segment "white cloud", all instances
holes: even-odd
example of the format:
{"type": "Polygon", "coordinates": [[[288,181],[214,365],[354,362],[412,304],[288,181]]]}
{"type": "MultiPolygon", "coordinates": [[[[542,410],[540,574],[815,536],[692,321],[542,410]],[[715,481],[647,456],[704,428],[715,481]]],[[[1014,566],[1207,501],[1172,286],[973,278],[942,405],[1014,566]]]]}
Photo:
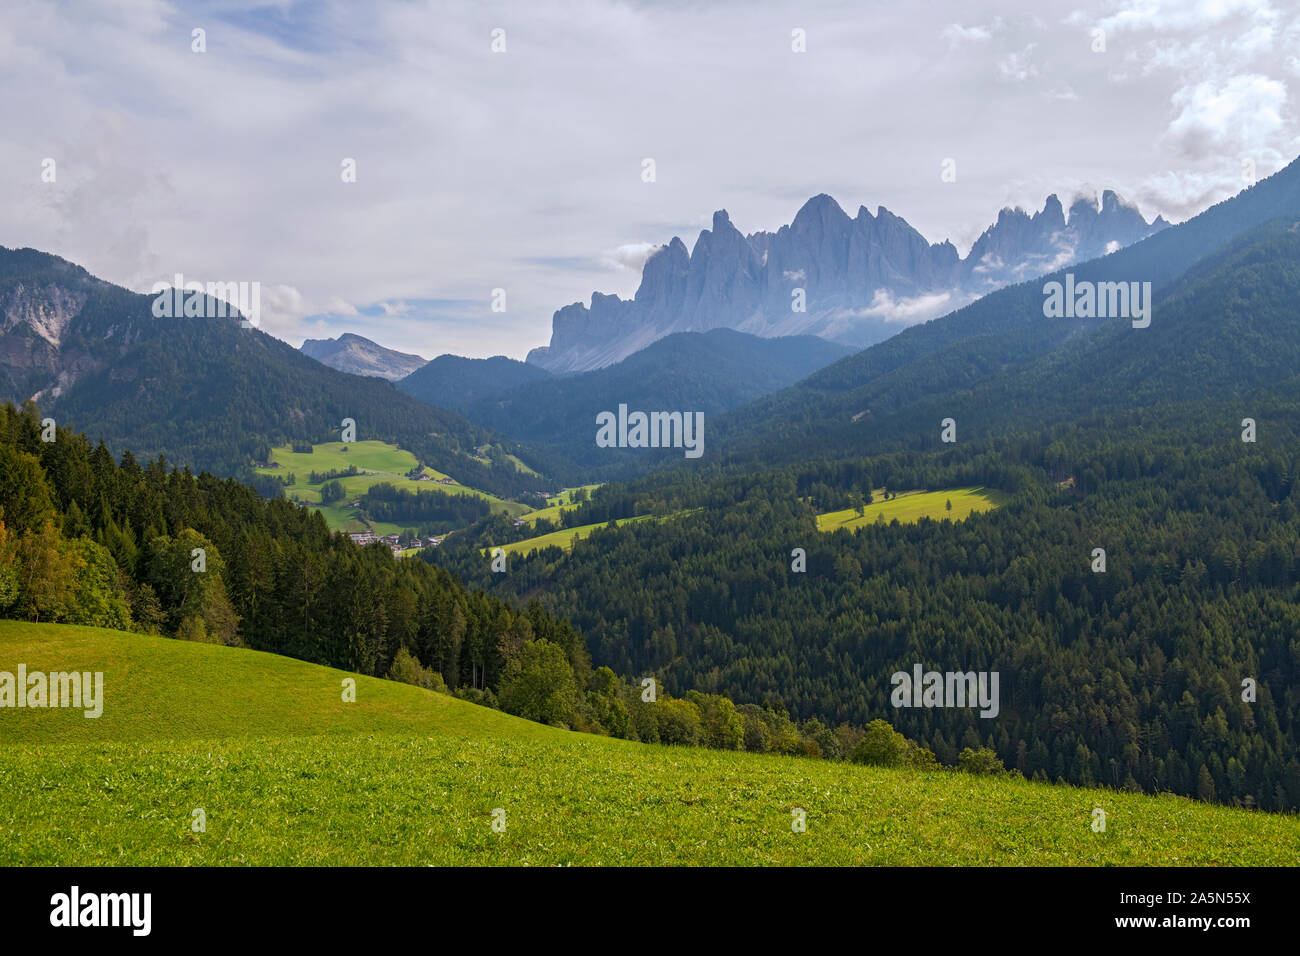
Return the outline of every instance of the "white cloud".
{"type": "Polygon", "coordinates": [[[605,253],[602,257],[602,262],[617,270],[631,271],[639,276],[642,268],[647,260],[657,251],[663,247],[664,243],[642,242],[621,245],[605,253]]]}
{"type": "Polygon", "coordinates": [[[1168,126],[1167,135],[1183,155],[1194,157],[1216,154],[1230,157],[1258,155],[1268,150],[1283,123],[1282,114],[1287,98],[1287,89],[1284,83],[1258,74],[1235,76],[1222,85],[1205,81],[1178,90],[1171,100],[1180,112],[1168,126]]]}
{"type": "Polygon", "coordinates": [[[1220,25],[1235,18],[1270,21],[1277,15],[1268,0],[1130,0],[1126,3],[1118,4],[1115,12],[1099,21],[1105,30],[1150,30],[1157,31],[1201,29],[1220,25]]]}
{"type": "Polygon", "coordinates": [[[872,317],[902,324],[913,324],[931,319],[951,311],[959,305],[957,298],[949,291],[910,297],[895,298],[886,288],[875,291],[870,306],[855,310],[844,310],[835,317],[872,317]]]}
{"type": "Polygon", "coordinates": [[[964,43],[978,43],[991,39],[995,32],[1001,31],[1002,23],[1000,19],[995,17],[989,25],[976,25],[968,27],[955,23],[947,24],[941,32],[941,36],[949,42],[952,47],[964,43]]]}
{"type": "Polygon", "coordinates": [[[1038,69],[1031,61],[1033,51],[1038,44],[1030,43],[1019,52],[1013,52],[1006,55],[999,60],[997,65],[999,77],[1005,82],[1022,83],[1029,79],[1038,75],[1038,69]]]}

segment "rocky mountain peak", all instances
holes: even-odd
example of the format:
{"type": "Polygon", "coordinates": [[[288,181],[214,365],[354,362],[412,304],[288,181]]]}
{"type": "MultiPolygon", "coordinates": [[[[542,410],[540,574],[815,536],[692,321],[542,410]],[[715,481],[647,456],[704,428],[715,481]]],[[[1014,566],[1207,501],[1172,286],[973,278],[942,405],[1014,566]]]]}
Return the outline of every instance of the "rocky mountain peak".
{"type": "Polygon", "coordinates": [[[894,333],[904,324],[887,313],[893,304],[912,321],[935,317],[908,305],[908,299],[934,300],[936,308],[954,308],[1000,286],[1100,255],[1113,245],[1134,243],[1165,224],[1146,223],[1138,212],[1109,190],[1100,202],[1081,197],[1071,205],[1068,220],[1058,195],[1049,196],[1040,212],[1004,207],[964,260],[949,241],[932,244],[906,221],[880,204],[874,216],[862,205],[852,220],[834,198],[822,192],[803,203],[791,222],[777,231],[742,235],[725,209],[714,212],[711,229],[701,230],[691,251],[677,236],[647,259],[633,300],[593,293],[590,308],[578,302],[555,312],[550,346],[530,352],[529,361],[554,372],[584,371],[612,363],[671,333],[723,327],[765,336],[813,334],[854,347],[865,347],[894,333]]]}

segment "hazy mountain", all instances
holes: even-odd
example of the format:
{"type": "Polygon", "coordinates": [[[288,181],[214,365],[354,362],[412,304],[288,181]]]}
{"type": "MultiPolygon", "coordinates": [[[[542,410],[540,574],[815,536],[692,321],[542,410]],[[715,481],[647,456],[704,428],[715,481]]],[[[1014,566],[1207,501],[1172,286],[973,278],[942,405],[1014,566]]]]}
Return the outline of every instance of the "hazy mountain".
{"type": "Polygon", "coordinates": [[[588,469],[614,463],[641,467],[668,454],[680,456],[681,452],[616,451],[595,446],[595,417],[601,411],[615,411],[621,402],[634,410],[699,411],[710,417],[798,381],[848,353],[848,348],[813,336],[764,338],[723,328],[703,333],[677,333],[660,340],[620,362],[595,371],[523,384],[503,395],[482,399],[456,408],[469,418],[510,436],[559,452],[588,469]]]}
{"type": "Polygon", "coordinates": [[[403,378],[428,362],[423,357],[386,348],[364,337],[351,333],[345,333],[334,339],[306,339],[300,348],[303,353],[333,368],[353,374],[381,377],[393,381],[403,378]]]}
{"type": "Polygon", "coordinates": [[[550,373],[537,366],[500,356],[483,359],[475,359],[446,354],[436,358],[397,382],[397,387],[404,392],[430,404],[446,408],[457,408],[476,401],[502,395],[519,385],[552,377],[550,373]]]}
{"type": "Polygon", "coordinates": [[[1163,218],[1148,224],[1137,210],[1108,190],[1098,203],[1080,199],[1070,207],[1068,217],[1056,195],[1035,215],[1007,208],[962,259],[950,242],[932,244],[901,218],[881,206],[873,216],[864,206],[851,219],[829,195],[817,195],[801,208],[791,224],[773,233],[741,234],[723,210],[714,214],[712,229],[701,232],[692,251],[677,237],[646,260],[640,286],[631,301],[594,292],[590,307],[578,302],[555,312],[550,346],[532,350],[527,361],[554,371],[588,370],[608,365],[673,332],[730,328],[766,337],[811,334],[859,348],[887,339],[908,324],[946,313],[994,289],[1123,247],[1167,227],[1163,218]]]}

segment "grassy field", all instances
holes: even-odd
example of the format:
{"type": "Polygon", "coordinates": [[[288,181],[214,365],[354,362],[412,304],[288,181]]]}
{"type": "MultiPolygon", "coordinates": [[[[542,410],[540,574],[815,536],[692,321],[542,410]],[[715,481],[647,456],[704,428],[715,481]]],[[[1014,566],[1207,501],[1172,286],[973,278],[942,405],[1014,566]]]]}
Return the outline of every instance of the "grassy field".
{"type": "Polygon", "coordinates": [[[517,470],[529,475],[540,477],[540,473],[533,469],[512,453],[505,456],[508,461],[515,466],[517,470]]]}
{"type": "Polygon", "coordinates": [[[818,531],[831,532],[842,528],[852,530],[877,521],[888,523],[895,519],[903,523],[914,523],[923,517],[939,520],[961,520],[976,512],[991,510],[1006,503],[1008,496],[1001,492],[981,487],[970,487],[927,492],[923,491],[902,492],[885,502],[883,489],[873,492],[874,502],[864,508],[864,515],[859,517],[854,509],[848,509],[817,515],[818,531]],[[945,505],[949,500],[953,504],[950,512],[945,505]]]}
{"type": "MultiPolygon", "coordinates": [[[[524,521],[531,524],[540,519],[555,521],[565,512],[574,509],[573,496],[579,488],[566,488],[557,496],[548,499],[546,507],[528,513],[522,516],[524,521]]],[[[589,493],[600,486],[599,484],[581,486],[589,493]]]]}
{"type": "Polygon", "coordinates": [[[0,622],[0,670],[101,670],[105,673],[104,712],[97,720],[69,710],[0,709],[0,865],[737,864],[1294,865],[1300,850],[1300,819],[1247,812],[1182,799],[1039,785],[1017,780],[885,770],[809,759],[636,744],[545,727],[405,685],[357,676],[356,703],[341,702],[342,672],[272,655],[87,628],[0,622]],[[1108,813],[1105,833],[1091,831],[1092,809],[1101,806],[1108,813]],[[807,832],[792,832],[792,810],[807,812],[807,832]],[[192,832],[193,810],[206,814],[206,832],[192,832]],[[493,811],[504,811],[505,830],[493,831],[493,811]]]}
{"type": "MultiPolygon", "coordinates": [[[[312,453],[296,453],[288,446],[273,448],[270,463],[280,467],[264,467],[256,469],[260,474],[282,477],[290,472],[296,475],[297,483],[285,489],[286,496],[296,497],[320,510],[332,530],[356,532],[371,530],[381,534],[400,533],[405,526],[393,523],[365,521],[347,502],[356,498],[378,482],[389,482],[401,489],[418,491],[437,490],[452,494],[470,494],[488,501],[493,511],[518,516],[530,510],[524,504],[500,499],[485,492],[456,483],[448,485],[413,480],[405,477],[418,463],[412,454],[393,445],[378,441],[360,441],[352,443],[331,442],[314,445],[312,453]],[[346,500],[328,506],[322,505],[320,491],[323,482],[309,483],[310,472],[341,471],[355,465],[362,473],[358,475],[338,478],[346,490],[346,500]]],[[[451,476],[426,466],[422,471],[435,479],[451,476]]]]}
{"type": "MultiPolygon", "coordinates": [[[[608,522],[578,526],[568,528],[500,546],[509,554],[516,553],[524,554],[552,546],[558,546],[567,551],[572,549],[574,542],[591,534],[593,530],[607,526],[608,522]]],[[[631,518],[615,519],[616,526],[634,523],[653,519],[649,514],[631,518]]]]}

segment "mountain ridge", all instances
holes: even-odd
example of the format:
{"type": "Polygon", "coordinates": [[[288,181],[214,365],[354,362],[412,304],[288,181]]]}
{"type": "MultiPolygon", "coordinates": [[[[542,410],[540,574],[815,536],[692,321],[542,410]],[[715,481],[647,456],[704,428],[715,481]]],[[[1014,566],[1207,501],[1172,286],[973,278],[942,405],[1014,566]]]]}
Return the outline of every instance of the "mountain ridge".
{"type": "Polygon", "coordinates": [[[528,382],[499,394],[455,407],[470,420],[518,440],[525,435],[530,443],[559,452],[584,468],[604,468],[612,456],[620,466],[636,469],[670,452],[627,451],[615,452],[595,446],[595,415],[626,403],[630,408],[690,411],[712,416],[798,381],[846,353],[847,347],[812,336],[766,338],[721,327],[705,332],[676,332],[611,365],[586,372],[528,382]]]}
{"type": "Polygon", "coordinates": [[[580,302],[560,308],[553,316],[551,344],[530,351],[526,361],[557,372],[588,371],[617,361],[670,333],[723,327],[768,337],[809,333],[860,349],[887,338],[912,319],[943,314],[993,289],[1069,262],[1086,260],[1159,232],[1169,225],[1161,216],[1149,223],[1110,189],[1096,201],[1076,198],[1067,214],[1055,193],[1033,216],[1018,208],[1004,208],[963,259],[951,242],[931,243],[902,218],[880,205],[874,217],[863,205],[852,219],[828,193],[815,195],[800,208],[791,223],[774,232],[740,233],[725,209],[714,212],[711,229],[701,230],[691,251],[678,236],[657,249],[645,262],[639,287],[631,300],[594,291],[589,307],[580,302]]]}

